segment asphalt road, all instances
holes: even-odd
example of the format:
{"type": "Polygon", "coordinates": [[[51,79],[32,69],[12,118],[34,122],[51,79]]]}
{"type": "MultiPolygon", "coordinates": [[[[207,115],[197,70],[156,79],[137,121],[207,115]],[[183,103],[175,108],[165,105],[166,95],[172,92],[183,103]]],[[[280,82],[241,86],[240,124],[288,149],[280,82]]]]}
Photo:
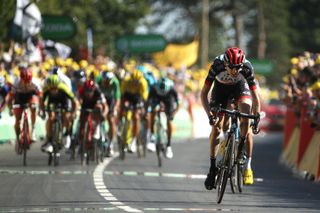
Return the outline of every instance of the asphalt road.
{"type": "Polygon", "coordinates": [[[221,204],[216,204],[216,190],[206,191],[203,184],[209,165],[208,151],[209,145],[207,140],[182,140],[173,143],[174,156],[173,160],[165,160],[162,169],[157,168],[156,154],[148,153],[147,159],[139,159],[133,154],[127,156],[126,161],[121,161],[117,157],[105,159],[104,164],[84,166],[80,166],[80,160],[70,161],[65,153],[61,156],[61,165],[57,167],[47,167],[47,155],[40,152],[40,143],[33,144],[29,153],[27,167],[22,167],[22,157],[15,154],[13,150],[13,145],[7,144],[0,146],[0,212],[184,212],[188,211],[199,212],[231,211],[242,212],[320,212],[320,185],[297,177],[287,168],[280,163],[282,140],[282,134],[268,134],[266,137],[255,137],[254,155],[252,165],[254,170],[255,182],[254,186],[246,186],[243,193],[232,194],[228,184],[225,196],[221,204]]]}

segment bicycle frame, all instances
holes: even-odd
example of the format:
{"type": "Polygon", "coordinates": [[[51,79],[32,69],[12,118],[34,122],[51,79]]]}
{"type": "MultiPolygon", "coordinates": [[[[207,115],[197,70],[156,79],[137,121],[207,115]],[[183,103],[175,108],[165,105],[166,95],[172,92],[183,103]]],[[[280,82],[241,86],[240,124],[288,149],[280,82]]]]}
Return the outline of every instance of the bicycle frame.
{"type": "MultiPolygon", "coordinates": [[[[92,144],[93,130],[92,114],[93,110],[91,109],[85,109],[85,112],[89,114],[84,118],[85,120],[85,124],[83,130],[79,130],[82,131],[83,131],[82,137],[80,140],[80,152],[81,164],[82,166],[84,162],[84,158],[86,158],[86,164],[89,164],[89,158],[88,151],[92,144]]],[[[82,122],[84,121],[79,121],[82,122]]]]}
{"type": "Polygon", "coordinates": [[[54,162],[54,166],[57,166],[59,163],[59,151],[62,145],[62,141],[63,125],[62,113],[63,109],[59,103],[56,107],[55,105],[54,108],[55,117],[52,124],[52,139],[53,153],[49,153],[48,165],[51,165],[52,158],[53,156],[54,162]]]}
{"type": "Polygon", "coordinates": [[[161,167],[162,165],[161,151],[164,155],[164,144],[163,146],[165,139],[166,141],[166,130],[163,125],[161,117],[161,114],[163,111],[159,104],[159,107],[156,107],[157,112],[156,113],[156,122],[155,120],[156,128],[156,152],[158,160],[158,166],[161,167]]]}
{"type": "Polygon", "coordinates": [[[29,148],[31,143],[29,127],[28,114],[27,109],[28,109],[30,105],[28,104],[22,104],[24,105],[18,104],[16,104],[12,106],[15,109],[22,109],[22,124],[22,128],[20,128],[19,143],[19,149],[22,149],[23,155],[23,165],[26,166],[27,164],[26,158],[27,156],[27,151],[29,148]]]}

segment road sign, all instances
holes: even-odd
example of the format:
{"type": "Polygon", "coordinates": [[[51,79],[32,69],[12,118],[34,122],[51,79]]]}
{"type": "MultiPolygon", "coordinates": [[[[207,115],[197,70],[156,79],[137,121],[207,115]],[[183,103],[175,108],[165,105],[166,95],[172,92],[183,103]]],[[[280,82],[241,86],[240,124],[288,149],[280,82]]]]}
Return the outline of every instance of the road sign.
{"type": "Polygon", "coordinates": [[[166,47],[167,43],[165,39],[162,35],[152,34],[148,34],[144,35],[140,34],[134,34],[132,35],[126,35],[119,37],[116,41],[116,46],[117,50],[123,53],[145,53],[161,51],[166,47]]]}
{"type": "Polygon", "coordinates": [[[255,71],[255,73],[263,75],[266,75],[271,73],[274,67],[274,65],[271,61],[267,60],[251,59],[248,60],[252,63],[252,65],[255,71]]]}
{"type": "Polygon", "coordinates": [[[77,29],[75,24],[71,17],[67,16],[59,16],[47,15],[43,15],[42,17],[43,25],[41,30],[41,34],[44,39],[59,40],[69,39],[73,37],[76,33],[77,29]]]}

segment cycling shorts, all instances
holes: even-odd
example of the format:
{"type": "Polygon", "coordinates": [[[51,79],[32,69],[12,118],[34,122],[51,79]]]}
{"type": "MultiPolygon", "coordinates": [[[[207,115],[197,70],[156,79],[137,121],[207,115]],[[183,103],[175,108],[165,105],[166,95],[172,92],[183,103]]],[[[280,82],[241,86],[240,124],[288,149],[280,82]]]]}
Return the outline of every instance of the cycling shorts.
{"type": "Polygon", "coordinates": [[[236,103],[240,100],[246,98],[250,98],[251,100],[251,93],[248,85],[245,80],[243,80],[233,85],[229,85],[223,84],[217,81],[214,82],[214,86],[211,95],[211,106],[215,106],[218,107],[221,103],[223,109],[227,107],[230,100],[235,99],[236,103]]]}
{"type": "Polygon", "coordinates": [[[157,98],[153,98],[151,101],[151,105],[152,111],[162,102],[163,103],[165,108],[164,110],[166,115],[169,120],[173,120],[173,114],[175,110],[177,107],[175,100],[175,98],[171,95],[163,97],[157,96],[157,98]]]}
{"type": "Polygon", "coordinates": [[[133,110],[138,109],[139,109],[143,108],[144,104],[143,105],[143,101],[140,95],[138,94],[125,93],[123,96],[123,100],[125,100],[122,102],[128,101],[133,110]]]}
{"type": "Polygon", "coordinates": [[[29,103],[32,104],[38,104],[39,102],[39,97],[34,94],[34,92],[29,92],[31,93],[16,93],[14,99],[14,104],[21,104],[21,105],[29,103]]]}

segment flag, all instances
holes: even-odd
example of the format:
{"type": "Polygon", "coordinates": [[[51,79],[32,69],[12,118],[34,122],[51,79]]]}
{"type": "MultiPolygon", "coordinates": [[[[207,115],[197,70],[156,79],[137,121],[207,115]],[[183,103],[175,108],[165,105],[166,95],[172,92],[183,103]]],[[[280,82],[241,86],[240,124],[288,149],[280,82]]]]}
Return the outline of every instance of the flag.
{"type": "Polygon", "coordinates": [[[41,14],[36,4],[32,3],[31,4],[29,0],[17,0],[17,6],[15,15],[14,20],[14,24],[21,27],[22,29],[22,33],[23,39],[33,36],[39,33],[41,29],[41,25],[42,21],[41,14]]]}
{"type": "Polygon", "coordinates": [[[192,65],[196,63],[198,58],[198,53],[199,43],[198,39],[196,39],[190,43],[186,44],[168,44],[164,51],[155,53],[153,54],[153,58],[155,62],[158,66],[165,66],[172,65],[175,69],[179,69],[192,66],[192,65]]]}

